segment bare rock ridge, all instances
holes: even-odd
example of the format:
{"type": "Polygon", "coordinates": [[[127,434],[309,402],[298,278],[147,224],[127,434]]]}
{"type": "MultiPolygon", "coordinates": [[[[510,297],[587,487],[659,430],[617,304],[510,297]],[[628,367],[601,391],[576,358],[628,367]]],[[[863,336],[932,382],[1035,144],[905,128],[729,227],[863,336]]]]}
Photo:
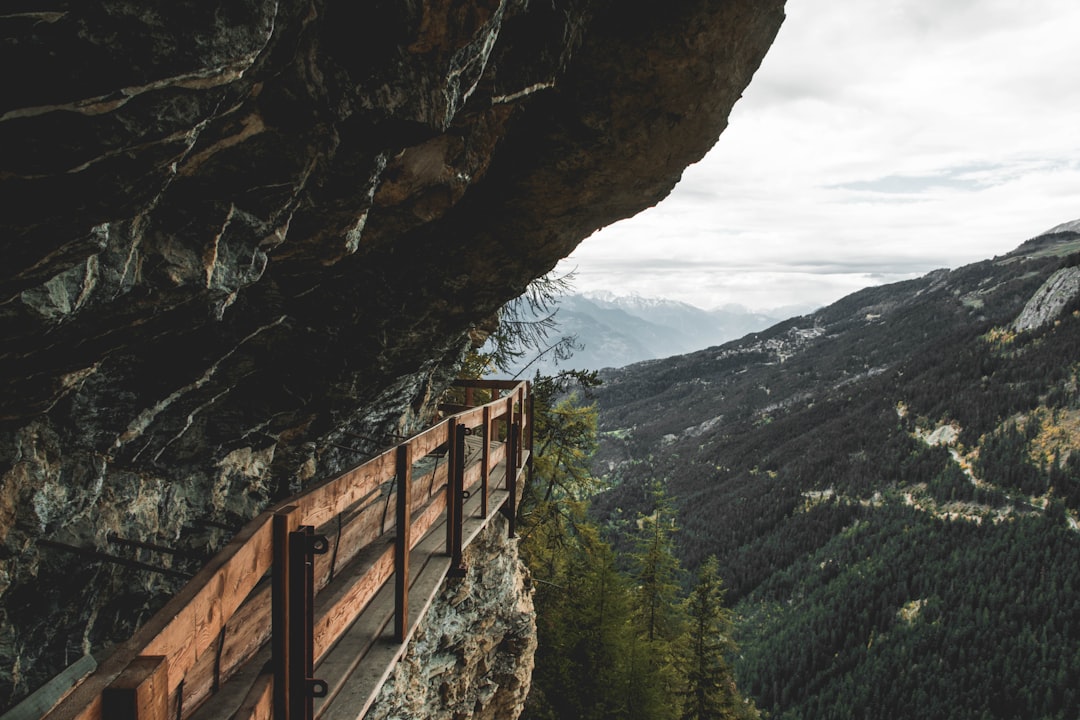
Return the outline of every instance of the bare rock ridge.
{"type": "Polygon", "coordinates": [[[0,675],[0,707],[7,706],[86,653],[99,653],[146,617],[232,530],[270,501],[363,460],[424,420],[466,343],[468,330],[550,268],[593,230],[658,202],[715,141],[783,21],[783,0],[680,0],[663,4],[602,0],[253,1],[53,2],[6,5],[0,49],[0,184],[3,261],[0,265],[0,675]],[[118,538],[170,546],[181,552],[133,551],[118,538]],[[150,572],[108,560],[127,552],[126,558],[170,572],[150,572]]]}
{"type": "Polygon", "coordinates": [[[1031,298],[1013,324],[1013,328],[1018,331],[1034,330],[1056,320],[1063,310],[1080,292],[1080,267],[1069,267],[1059,270],[1051,275],[1035,295],[1031,298]]]}

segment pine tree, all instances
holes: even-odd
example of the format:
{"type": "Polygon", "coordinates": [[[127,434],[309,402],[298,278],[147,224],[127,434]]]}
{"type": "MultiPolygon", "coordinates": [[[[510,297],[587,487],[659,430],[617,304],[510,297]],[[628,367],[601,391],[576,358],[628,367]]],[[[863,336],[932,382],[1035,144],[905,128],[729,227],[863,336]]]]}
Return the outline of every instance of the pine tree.
{"type": "Polygon", "coordinates": [[[734,644],[730,638],[732,627],[731,613],[723,604],[724,593],[718,571],[718,563],[715,556],[711,556],[701,565],[697,582],[686,602],[686,613],[688,620],[687,641],[685,645],[684,670],[686,686],[681,720],[710,720],[724,718],[756,717],[756,712],[739,698],[725,655],[734,650],[734,644]]]}
{"type": "Polygon", "coordinates": [[[636,549],[632,557],[636,592],[635,608],[639,624],[647,641],[666,640],[671,641],[678,637],[680,629],[679,602],[679,577],[682,570],[674,552],[673,533],[675,529],[673,509],[661,485],[657,482],[652,489],[656,511],[651,516],[641,517],[639,521],[642,531],[637,541],[636,549]]]}

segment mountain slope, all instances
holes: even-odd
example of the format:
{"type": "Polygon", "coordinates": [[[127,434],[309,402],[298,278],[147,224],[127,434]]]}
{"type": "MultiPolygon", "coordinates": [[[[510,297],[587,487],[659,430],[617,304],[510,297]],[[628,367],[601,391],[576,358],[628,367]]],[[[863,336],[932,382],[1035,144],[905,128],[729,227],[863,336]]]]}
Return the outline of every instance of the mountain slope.
{"type": "Polygon", "coordinates": [[[567,366],[582,369],[596,369],[625,366],[635,362],[689,352],[720,343],[766,327],[777,319],[736,307],[707,311],[686,303],[635,296],[616,296],[610,293],[571,294],[560,298],[556,309],[557,331],[562,336],[571,335],[577,338],[580,347],[571,359],[556,366],[545,358],[529,367],[528,374],[538,369],[545,374],[552,374],[560,367],[567,366]]]}
{"type": "Polygon", "coordinates": [[[735,660],[740,687],[777,718],[916,717],[1077,717],[1080,697],[1070,684],[1080,671],[1080,420],[1080,301],[1067,296],[1055,315],[1036,328],[1019,333],[1012,324],[1055,271],[1080,264],[1080,233],[1069,230],[1038,237],[1003,257],[853,294],[829,307],[717,348],[608,372],[598,395],[602,440],[595,467],[614,487],[594,500],[594,510],[618,539],[631,536],[651,479],[663,478],[679,509],[680,553],[690,568],[714,553],[739,616],[740,656],[735,660]]]}

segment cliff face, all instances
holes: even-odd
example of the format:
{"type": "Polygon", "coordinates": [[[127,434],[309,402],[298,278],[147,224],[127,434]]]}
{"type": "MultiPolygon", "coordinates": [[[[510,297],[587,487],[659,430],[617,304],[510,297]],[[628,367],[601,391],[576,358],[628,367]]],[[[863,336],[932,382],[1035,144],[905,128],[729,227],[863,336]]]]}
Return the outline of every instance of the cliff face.
{"type": "Polygon", "coordinates": [[[8,704],[75,659],[124,635],[237,527],[267,502],[364,459],[423,421],[465,346],[467,330],[544,273],[594,229],[656,203],[713,143],[783,20],[782,0],[681,0],[663,5],[586,0],[441,0],[351,3],[334,0],[256,0],[80,3],[59,0],[11,10],[0,18],[4,75],[0,103],[0,180],[3,259],[0,265],[0,438],[0,671],[8,704]],[[170,547],[175,553],[135,547],[132,540],[170,547]],[[138,570],[130,560],[171,572],[138,570]]]}

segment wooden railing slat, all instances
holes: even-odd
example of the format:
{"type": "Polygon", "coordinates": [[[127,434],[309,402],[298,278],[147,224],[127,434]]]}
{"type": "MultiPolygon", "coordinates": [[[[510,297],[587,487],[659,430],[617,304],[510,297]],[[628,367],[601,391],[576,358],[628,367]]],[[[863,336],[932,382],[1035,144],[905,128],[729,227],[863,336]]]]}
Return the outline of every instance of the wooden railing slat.
{"type": "Polygon", "coordinates": [[[440,446],[446,444],[448,437],[448,423],[442,422],[412,438],[409,442],[412,447],[412,456],[414,460],[418,460],[423,457],[427,456],[440,446]]]}
{"type": "Polygon", "coordinates": [[[328,522],[347,508],[364,498],[393,476],[395,467],[395,451],[390,450],[325,484],[314,488],[291,502],[300,509],[302,525],[320,526],[328,522]]]}

